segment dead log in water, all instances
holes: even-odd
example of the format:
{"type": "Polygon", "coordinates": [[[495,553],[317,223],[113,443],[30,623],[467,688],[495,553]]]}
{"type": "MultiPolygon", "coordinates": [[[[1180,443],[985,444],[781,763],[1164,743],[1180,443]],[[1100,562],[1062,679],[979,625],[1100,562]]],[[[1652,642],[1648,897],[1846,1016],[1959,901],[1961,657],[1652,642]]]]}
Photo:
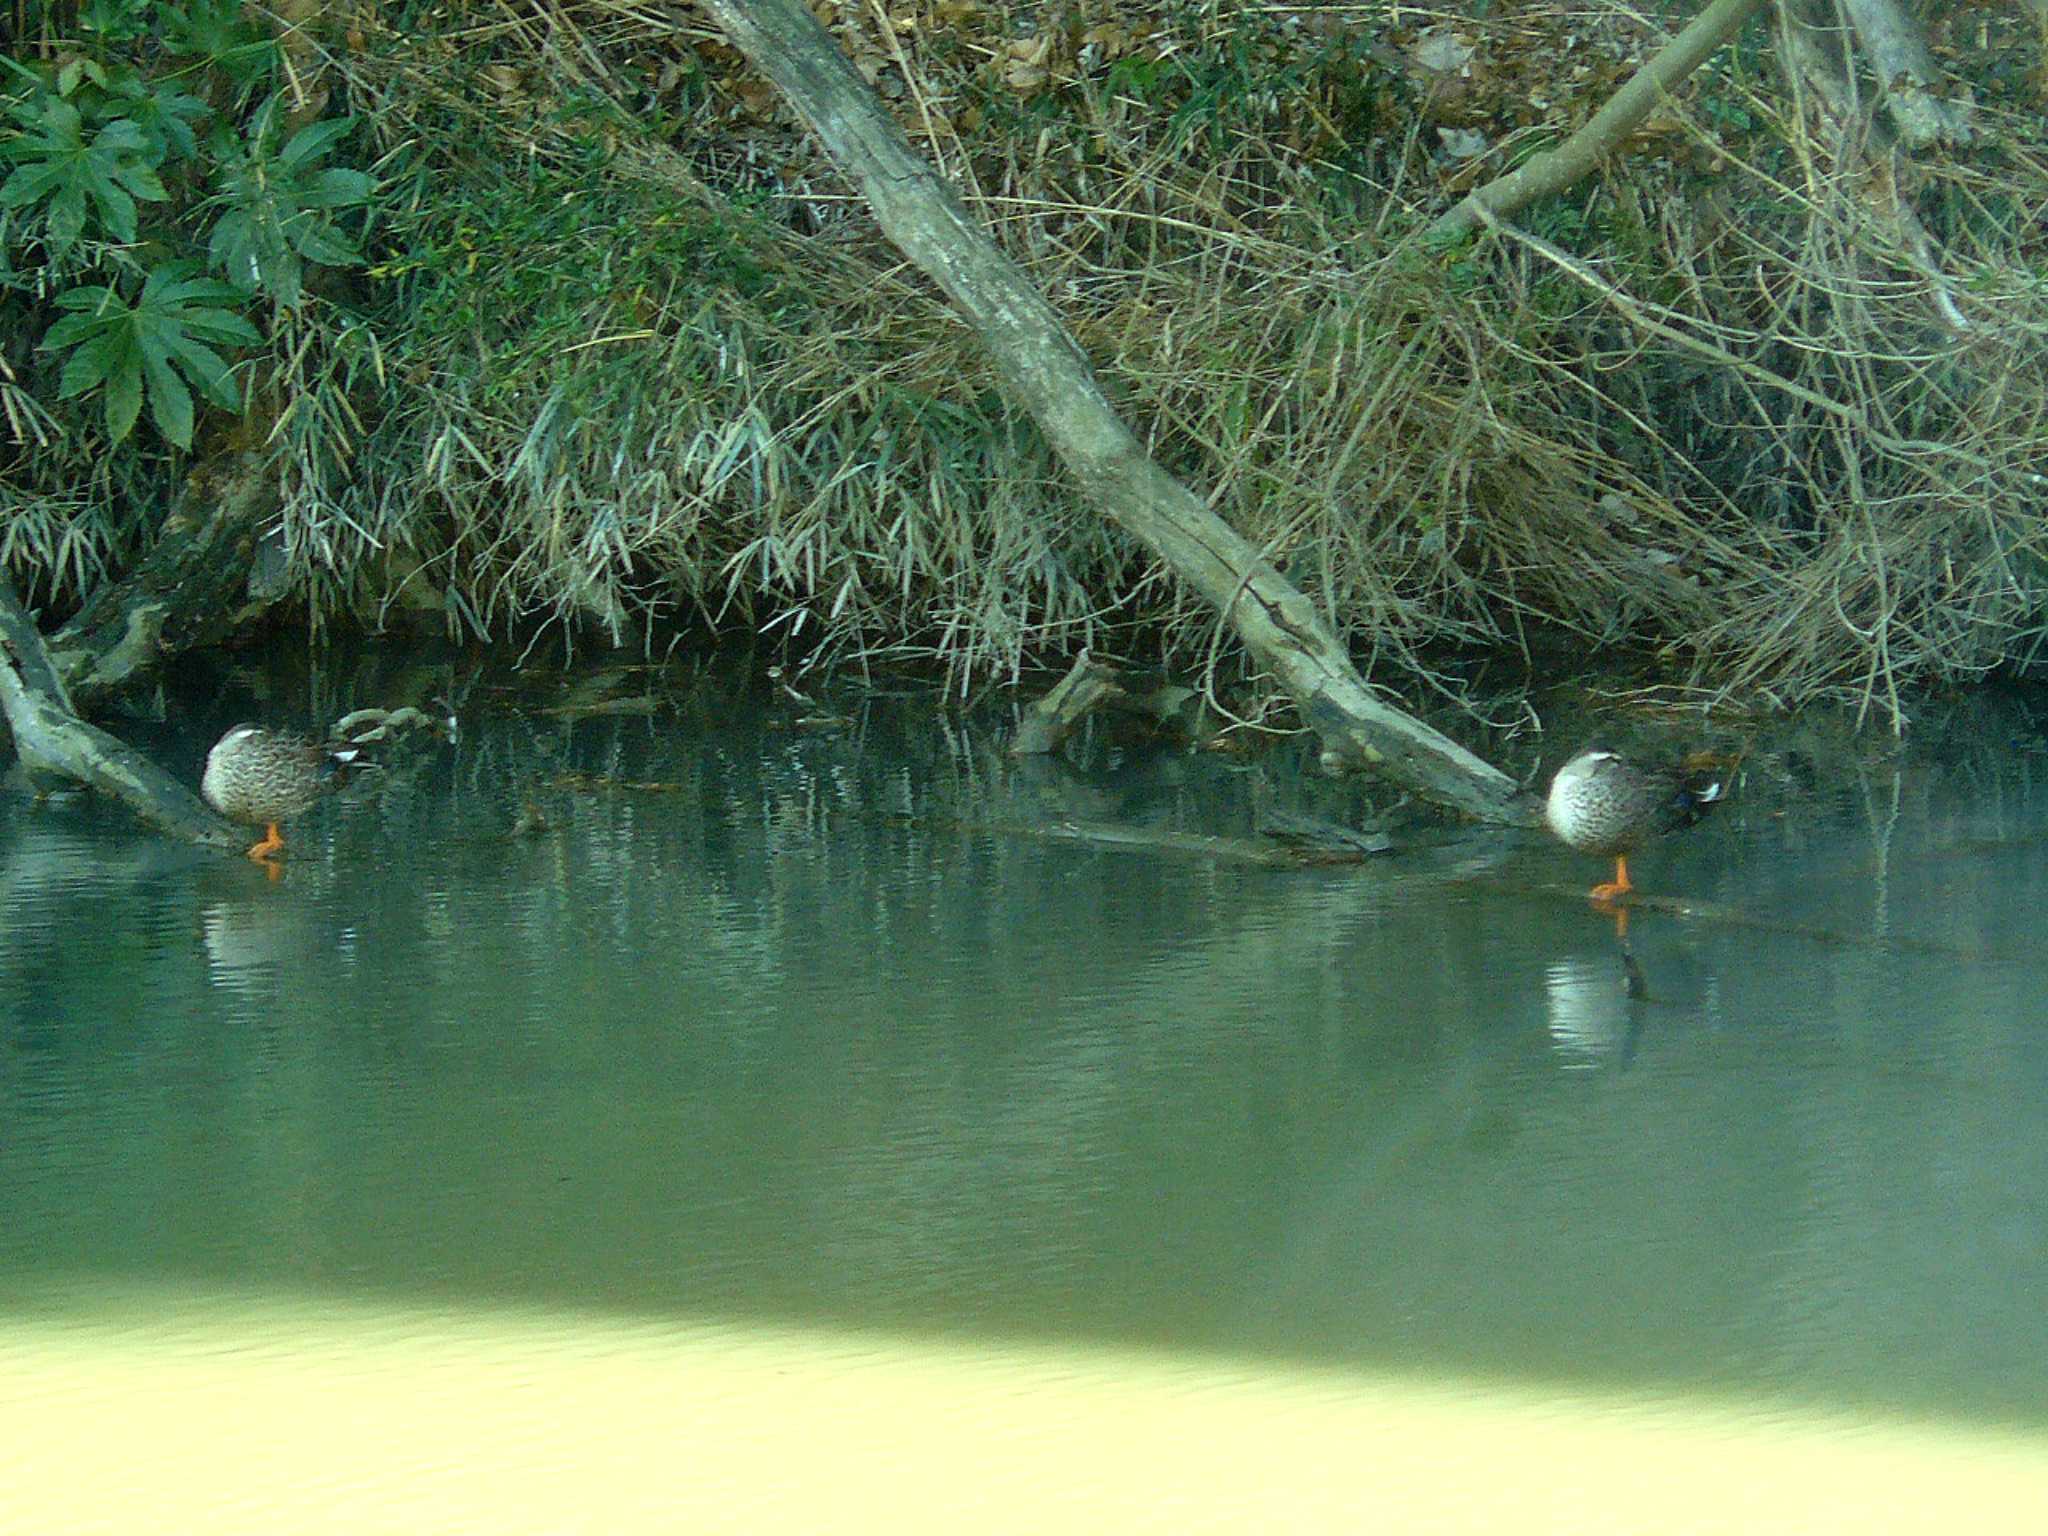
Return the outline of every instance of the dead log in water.
{"type": "Polygon", "coordinates": [[[35,623],[4,576],[0,576],[0,700],[20,763],[32,773],[61,775],[92,787],[129,806],[146,824],[191,843],[226,848],[239,847],[245,838],[236,828],[213,812],[190,790],[145,755],[80,718],[35,623]]]}
{"type": "Polygon", "coordinates": [[[1485,822],[1529,823],[1534,813],[1515,782],[1424,722],[1386,703],[1366,685],[1334,631],[1310,600],[1255,547],[1159,465],[1112,407],[1081,348],[1050,304],[966,211],[955,192],[913,148],[870,87],[800,0],[706,0],[706,6],[738,49],[775,84],[859,189],[885,235],[945,292],[988,349],[1013,396],[1031,415],[1078,485],[1102,512],[1143,543],[1215,607],[1252,655],[1287,689],[1335,767],[1367,769],[1432,801],[1485,822]]]}

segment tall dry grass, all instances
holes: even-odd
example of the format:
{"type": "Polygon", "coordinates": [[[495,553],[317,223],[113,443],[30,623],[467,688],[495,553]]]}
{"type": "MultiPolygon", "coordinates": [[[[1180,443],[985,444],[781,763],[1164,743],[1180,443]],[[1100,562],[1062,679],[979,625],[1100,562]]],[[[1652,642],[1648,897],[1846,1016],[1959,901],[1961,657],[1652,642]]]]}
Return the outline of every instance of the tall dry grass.
{"type": "MultiPolygon", "coordinates": [[[[2048,163],[2040,114],[1987,99],[1982,143],[1949,159],[1897,165],[1800,114],[1754,51],[1716,61],[1662,123],[1663,137],[1569,200],[1447,256],[1416,245],[1427,218],[1546,131],[1525,127],[1470,165],[1439,152],[1443,104],[1425,101],[1387,17],[1195,11],[1140,36],[1107,4],[1081,8],[1034,53],[1030,15],[910,7],[888,31],[852,6],[828,12],[842,38],[976,213],[1053,298],[1153,451],[1298,579],[1381,678],[1457,691],[1445,655],[1460,648],[1624,647],[1703,699],[1849,700],[1899,722],[1914,690],[2032,661],[2044,635],[2044,402],[2048,402],[2048,163]],[[1925,248],[1902,239],[1901,204],[1926,228],[1925,248]]],[[[963,677],[1004,676],[1082,645],[1237,665],[1212,613],[1076,497],[943,300],[897,257],[785,112],[694,22],[607,0],[570,0],[537,13],[455,5],[434,28],[365,26],[335,64],[387,148],[373,272],[347,304],[278,331],[270,373],[290,405],[276,440],[292,569],[315,614],[431,608],[461,631],[521,633],[537,619],[643,646],[695,618],[771,634],[802,658],[935,657],[963,677]]],[[[1564,13],[1525,5],[1459,24],[1506,59],[1564,13]]],[[[1643,35],[1630,13],[1612,12],[1614,36],[1643,35]]],[[[69,560],[118,559],[113,539],[69,560]]]]}

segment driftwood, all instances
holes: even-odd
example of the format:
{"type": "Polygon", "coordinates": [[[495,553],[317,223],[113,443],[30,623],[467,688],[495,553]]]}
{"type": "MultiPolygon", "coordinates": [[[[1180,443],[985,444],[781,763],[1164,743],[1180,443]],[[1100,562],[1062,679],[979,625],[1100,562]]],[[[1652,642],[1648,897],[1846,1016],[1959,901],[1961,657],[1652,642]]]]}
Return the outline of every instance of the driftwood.
{"type": "Polygon", "coordinates": [[[858,186],[885,234],[946,293],[989,350],[1015,399],[1028,411],[1079,485],[1103,512],[1139,539],[1215,606],[1255,658],[1280,680],[1320,738],[1330,766],[1368,768],[1436,802],[1489,821],[1525,823],[1533,818],[1514,781],[1436,730],[1376,698],[1313,603],[1239,534],[1155,463],[1108,403],[1084,355],[1051,306],[966,212],[950,186],[915,152],[877,97],[800,0],[706,0],[706,7],[741,51],[777,86],[858,186]]]}
{"type": "Polygon", "coordinates": [[[1259,841],[1219,835],[1178,832],[1120,824],[1063,820],[1043,822],[959,822],[963,830],[1034,840],[1074,844],[1105,851],[1193,856],[1224,864],[1276,869],[1299,869],[1315,866],[1360,863],[1385,849],[1360,846],[1336,847],[1259,841]]]}
{"type": "Polygon", "coordinates": [[[1120,687],[1115,670],[1093,660],[1085,649],[1067,674],[1052,690],[1027,706],[1009,750],[1013,756],[1041,755],[1056,752],[1082,721],[1120,687]]]}
{"type": "Polygon", "coordinates": [[[1195,689],[1150,677],[1136,684],[1123,670],[1094,660],[1084,649],[1065,677],[1046,694],[1026,707],[1009,751],[1012,756],[1023,757],[1054,753],[1089,715],[1103,708],[1140,718],[1158,729],[1176,731],[1203,740],[1206,734],[1201,724],[1200,696],[1195,689]]]}
{"type": "Polygon", "coordinates": [[[1295,851],[1305,862],[1349,862],[1393,851],[1396,845],[1390,834],[1379,830],[1360,830],[1322,818],[1287,811],[1267,805],[1259,810],[1256,823],[1259,834],[1295,851]]]}
{"type": "Polygon", "coordinates": [[[107,694],[155,668],[169,654],[224,638],[275,599],[283,583],[265,577],[281,560],[265,561],[260,529],[277,502],[274,484],[262,472],[258,454],[228,453],[190,475],[152,547],[127,577],[99,588],[70,622],[46,639],[5,579],[0,579],[0,701],[19,761],[31,776],[61,774],[127,804],[142,821],[185,842],[237,849],[247,838],[148,757],[80,718],[76,702],[107,694]]]}
{"type": "MultiPolygon", "coordinates": [[[[1902,142],[1916,150],[1937,144],[1966,145],[1974,136],[1974,109],[1967,99],[1951,100],[1940,94],[1942,77],[1919,24],[1899,0],[1840,0],[1879,87],[1880,100],[1902,142]]],[[[1803,0],[1809,25],[1824,26],[1835,16],[1832,0],[1824,12],[1814,0],[1803,0]]]]}
{"type": "Polygon", "coordinates": [[[57,773],[86,784],[128,805],[144,822],[188,842],[224,848],[240,847],[246,837],[147,757],[79,718],[34,622],[4,577],[0,577],[0,698],[21,764],[32,773],[57,773]]]}

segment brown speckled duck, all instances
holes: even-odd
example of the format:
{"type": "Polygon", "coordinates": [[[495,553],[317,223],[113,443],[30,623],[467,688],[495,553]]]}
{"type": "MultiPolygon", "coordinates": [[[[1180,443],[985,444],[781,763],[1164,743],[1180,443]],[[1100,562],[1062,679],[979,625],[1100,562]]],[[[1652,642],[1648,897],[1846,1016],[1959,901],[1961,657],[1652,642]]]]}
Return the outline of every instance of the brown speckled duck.
{"type": "Polygon", "coordinates": [[[285,846],[279,823],[300,814],[341,783],[338,770],[359,763],[362,748],[348,743],[322,743],[307,737],[244,723],[231,728],[210,750],[201,782],[202,796],[228,819],[266,827],[265,837],[247,851],[249,858],[266,862],[285,846]]]}
{"type": "Polygon", "coordinates": [[[1693,824],[1726,794],[1733,762],[1707,754],[1697,754],[1670,768],[1643,767],[1605,748],[1590,748],[1574,756],[1559,769],[1551,784],[1545,808],[1546,821],[1558,838],[1573,849],[1616,858],[1616,880],[1595,886],[1589,894],[1596,901],[1609,901],[1632,890],[1626,857],[1652,838],[1693,824]]]}

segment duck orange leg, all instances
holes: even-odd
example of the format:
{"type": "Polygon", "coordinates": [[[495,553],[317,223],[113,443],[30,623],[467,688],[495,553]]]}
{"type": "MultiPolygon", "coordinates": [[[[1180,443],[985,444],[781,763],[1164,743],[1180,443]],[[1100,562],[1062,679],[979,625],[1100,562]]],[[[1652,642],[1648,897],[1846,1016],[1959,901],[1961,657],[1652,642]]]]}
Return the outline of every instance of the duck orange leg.
{"type": "Polygon", "coordinates": [[[1609,902],[1634,890],[1628,874],[1625,854],[1617,857],[1616,879],[1612,882],[1596,885],[1589,893],[1590,899],[1596,902],[1609,902]]]}
{"type": "Polygon", "coordinates": [[[261,862],[269,862],[285,845],[277,822],[266,823],[266,833],[265,838],[247,849],[247,858],[261,862]]]}

